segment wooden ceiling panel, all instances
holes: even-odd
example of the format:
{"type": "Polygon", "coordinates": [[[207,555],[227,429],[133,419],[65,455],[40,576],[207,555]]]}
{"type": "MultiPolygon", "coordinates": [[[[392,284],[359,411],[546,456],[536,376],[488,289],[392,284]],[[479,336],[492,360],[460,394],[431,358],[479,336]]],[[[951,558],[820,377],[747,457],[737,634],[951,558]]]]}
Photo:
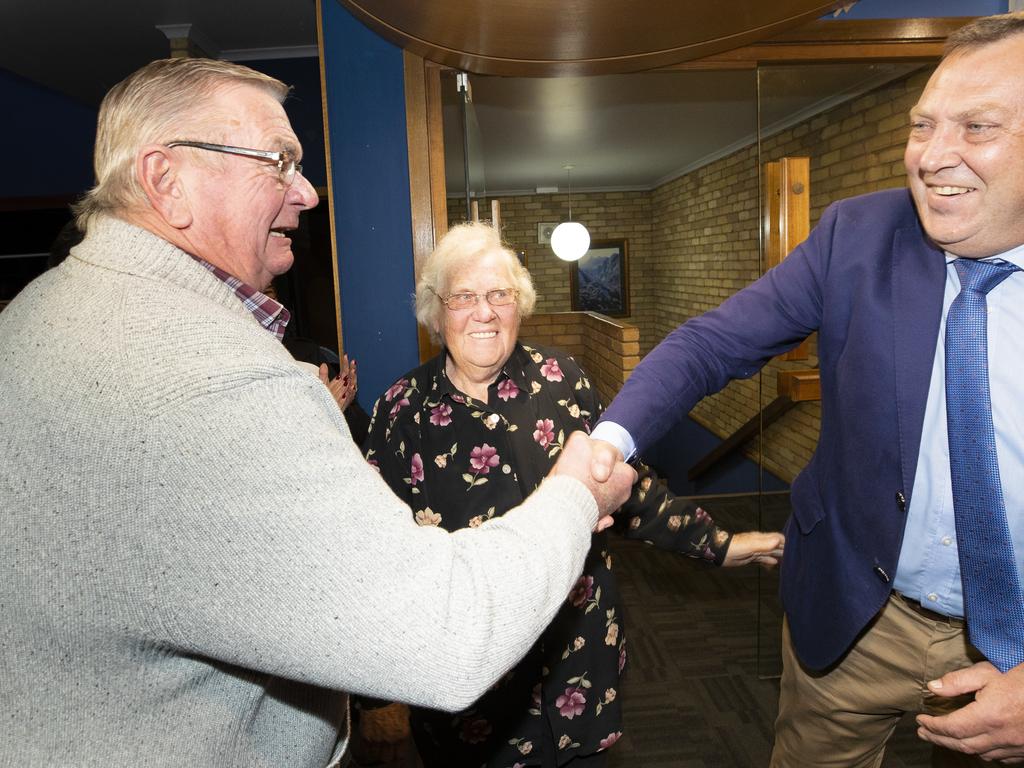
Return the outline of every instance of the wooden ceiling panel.
{"type": "Polygon", "coordinates": [[[394,43],[429,60],[463,70],[483,74],[528,76],[609,74],[655,68],[716,54],[770,37],[820,17],[837,5],[836,1],[794,0],[711,2],[704,0],[457,0],[402,2],[391,0],[337,0],[369,27],[394,43]]]}

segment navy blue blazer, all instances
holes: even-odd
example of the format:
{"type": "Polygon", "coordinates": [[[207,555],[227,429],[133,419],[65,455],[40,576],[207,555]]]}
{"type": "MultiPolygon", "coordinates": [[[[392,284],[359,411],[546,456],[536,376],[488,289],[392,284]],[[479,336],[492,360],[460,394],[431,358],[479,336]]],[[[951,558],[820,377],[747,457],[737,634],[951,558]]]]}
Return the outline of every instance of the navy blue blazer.
{"type": "Polygon", "coordinates": [[[946,269],[943,252],[925,237],[908,191],[901,188],[853,198],[830,205],[808,238],[779,265],[717,307],[677,328],[641,362],[602,417],[626,427],[642,451],[673,425],[673,418],[683,418],[700,399],[723,388],[731,379],[750,377],[769,361],[817,330],[822,397],[820,438],[812,459],[792,484],[792,514],[786,526],[786,550],[781,573],[782,599],[798,656],[811,669],[823,669],[838,660],[887,600],[896,568],[916,469],[929,382],[940,322],[946,269]]]}

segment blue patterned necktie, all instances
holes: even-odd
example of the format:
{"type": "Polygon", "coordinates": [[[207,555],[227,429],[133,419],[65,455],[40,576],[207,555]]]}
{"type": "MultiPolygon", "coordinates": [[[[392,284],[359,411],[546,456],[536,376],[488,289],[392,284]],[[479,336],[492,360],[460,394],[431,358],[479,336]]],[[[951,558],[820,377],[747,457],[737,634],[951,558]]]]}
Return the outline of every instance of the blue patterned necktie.
{"type": "Polygon", "coordinates": [[[966,617],[971,642],[1002,672],[1024,661],[1024,601],[1014,555],[1000,479],[991,409],[987,359],[986,294],[1018,269],[1013,264],[982,262],[961,257],[954,262],[962,287],[949,309],[946,324],[946,406],[954,514],[966,617]]]}

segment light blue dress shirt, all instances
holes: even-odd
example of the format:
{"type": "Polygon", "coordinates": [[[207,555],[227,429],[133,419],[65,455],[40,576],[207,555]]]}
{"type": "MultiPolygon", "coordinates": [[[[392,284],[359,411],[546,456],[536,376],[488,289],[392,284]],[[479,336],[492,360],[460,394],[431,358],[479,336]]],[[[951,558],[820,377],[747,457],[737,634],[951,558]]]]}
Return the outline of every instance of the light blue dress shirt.
{"type": "MultiPolygon", "coordinates": [[[[961,288],[951,255],[947,254],[947,270],[941,323],[930,382],[917,469],[893,588],[939,613],[961,618],[964,614],[952,496],[947,435],[945,391],[945,320],[949,307],[961,288]]],[[[1024,396],[1024,272],[1014,273],[987,295],[987,329],[990,394],[1001,483],[1018,571],[1024,584],[1024,396]]],[[[1024,270],[1024,245],[994,258],[1010,261],[1024,270]]]]}
{"type": "Polygon", "coordinates": [[[604,440],[615,446],[627,461],[631,460],[635,453],[635,444],[631,436],[625,428],[615,422],[601,421],[591,432],[591,438],[604,440]]]}

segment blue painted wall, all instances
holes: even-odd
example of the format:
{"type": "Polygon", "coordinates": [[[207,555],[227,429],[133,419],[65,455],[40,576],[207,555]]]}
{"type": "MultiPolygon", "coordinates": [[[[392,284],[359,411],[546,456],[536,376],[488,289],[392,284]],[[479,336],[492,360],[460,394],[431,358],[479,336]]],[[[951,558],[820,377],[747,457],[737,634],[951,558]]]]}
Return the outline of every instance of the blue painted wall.
{"type": "Polygon", "coordinates": [[[788,490],[788,484],[767,471],[761,472],[755,462],[751,461],[738,452],[723,460],[713,469],[695,481],[691,481],[686,477],[689,469],[720,444],[722,439],[687,416],[682,419],[660,440],[645,452],[643,459],[666,479],[671,490],[678,495],[706,495],[788,490]]]}
{"type": "Polygon", "coordinates": [[[315,57],[245,61],[240,63],[274,77],[291,86],[292,90],[284,106],[293,128],[303,147],[303,174],[314,186],[323,187],[327,185],[319,59],[315,57]]]}
{"type": "Polygon", "coordinates": [[[1008,0],[861,0],[846,13],[839,15],[840,19],[923,18],[969,16],[980,16],[1004,13],[1008,11],[1008,0]]]}
{"type": "Polygon", "coordinates": [[[93,183],[92,158],[97,110],[64,95],[35,84],[13,73],[0,69],[0,103],[5,104],[5,117],[0,123],[0,145],[6,148],[3,171],[0,175],[0,197],[74,196],[85,192],[93,183]]]}
{"type": "Polygon", "coordinates": [[[416,323],[411,307],[414,278],[402,51],[374,34],[332,0],[322,2],[323,41],[333,193],[342,313],[343,345],[347,354],[359,361],[359,403],[368,411],[377,397],[401,374],[419,363],[416,323]]]}
{"type": "MultiPolygon", "coordinates": [[[[77,196],[93,185],[92,157],[98,109],[46,88],[0,68],[0,102],[11,106],[0,126],[0,137],[4,146],[18,148],[7,157],[8,166],[0,177],[0,197],[77,196]]],[[[242,63],[280,79],[294,87],[285,107],[304,148],[304,172],[313,185],[326,186],[326,176],[319,66],[318,58],[310,58],[249,61],[242,63]]]]}

